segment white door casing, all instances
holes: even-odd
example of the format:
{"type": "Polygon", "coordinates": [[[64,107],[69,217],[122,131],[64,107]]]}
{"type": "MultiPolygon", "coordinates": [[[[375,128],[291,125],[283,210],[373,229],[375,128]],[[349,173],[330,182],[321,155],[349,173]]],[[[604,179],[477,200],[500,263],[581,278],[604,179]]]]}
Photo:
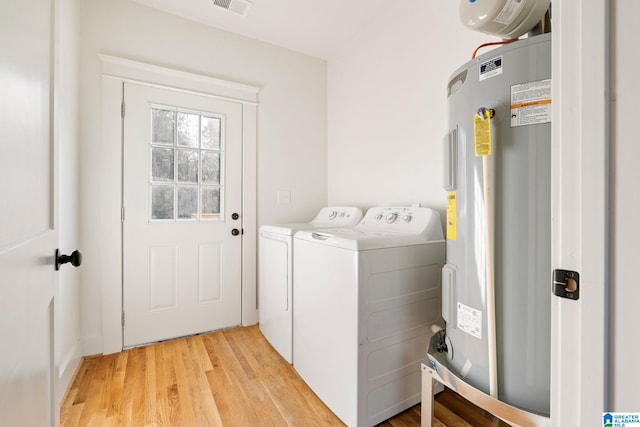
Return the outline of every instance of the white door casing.
{"type": "Polygon", "coordinates": [[[602,411],[607,410],[606,363],[607,245],[608,149],[607,145],[608,87],[608,2],[604,0],[585,2],[581,0],[565,0],[553,3],[552,72],[553,89],[552,150],[552,269],[574,270],[580,272],[580,300],[574,301],[552,296],[551,401],[551,421],[553,426],[564,427],[602,425],[602,411]]]}
{"type": "Polygon", "coordinates": [[[58,412],[55,400],[56,380],[54,358],[54,313],[58,280],[54,267],[54,256],[58,240],[55,211],[57,200],[56,159],[56,142],[53,125],[53,28],[54,2],[50,0],[26,0],[3,5],[0,15],[0,80],[2,84],[2,95],[0,99],[0,169],[2,176],[0,187],[4,205],[0,211],[0,337],[3,346],[0,361],[0,423],[4,425],[55,426],[58,422],[58,412]]]}
{"type": "Polygon", "coordinates": [[[91,272],[85,268],[86,276],[94,277],[102,295],[102,331],[101,342],[91,344],[87,354],[98,353],[109,354],[121,351],[123,347],[122,312],[122,260],[120,256],[107,256],[107,254],[122,254],[122,226],[120,209],[122,204],[122,126],[121,107],[124,82],[128,82],[169,88],[184,92],[220,99],[239,102],[243,105],[242,118],[243,127],[242,148],[243,177],[242,182],[243,237],[242,242],[242,325],[256,324],[258,317],[256,302],[256,268],[257,226],[256,203],[257,107],[259,88],[202,75],[190,73],[100,54],[102,65],[102,116],[101,167],[99,171],[103,217],[100,221],[100,237],[99,252],[105,254],[91,272]]]}
{"type": "Polygon", "coordinates": [[[124,102],[126,113],[124,118],[123,237],[124,346],[127,347],[239,325],[241,321],[241,271],[242,187],[242,104],[161,88],[124,83],[124,102]]]}

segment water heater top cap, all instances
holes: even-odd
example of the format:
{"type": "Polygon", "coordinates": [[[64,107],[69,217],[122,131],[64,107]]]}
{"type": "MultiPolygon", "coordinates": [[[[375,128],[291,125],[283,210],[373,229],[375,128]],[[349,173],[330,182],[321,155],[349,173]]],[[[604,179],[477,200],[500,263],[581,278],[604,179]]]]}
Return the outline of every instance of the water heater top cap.
{"type": "Polygon", "coordinates": [[[460,7],[460,17],[463,24],[468,28],[507,39],[511,39],[519,37],[531,30],[538,24],[549,8],[551,0],[461,0],[460,7]]]}

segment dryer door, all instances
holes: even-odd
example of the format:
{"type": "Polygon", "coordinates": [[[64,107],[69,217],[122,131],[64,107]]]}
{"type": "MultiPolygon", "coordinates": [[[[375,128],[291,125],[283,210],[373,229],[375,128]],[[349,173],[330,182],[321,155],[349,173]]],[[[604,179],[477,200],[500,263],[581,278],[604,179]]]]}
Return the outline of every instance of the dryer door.
{"type": "Polygon", "coordinates": [[[277,234],[261,231],[260,236],[259,281],[259,309],[260,329],[270,343],[288,362],[292,364],[292,288],[293,284],[292,265],[292,256],[293,236],[277,234]]]}

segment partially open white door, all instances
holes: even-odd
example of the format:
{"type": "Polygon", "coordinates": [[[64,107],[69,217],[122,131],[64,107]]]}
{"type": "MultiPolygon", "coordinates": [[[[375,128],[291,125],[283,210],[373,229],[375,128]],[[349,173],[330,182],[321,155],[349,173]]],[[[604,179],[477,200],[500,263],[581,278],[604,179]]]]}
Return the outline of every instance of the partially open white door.
{"type": "Polygon", "coordinates": [[[0,15],[0,79],[2,91],[0,99],[0,193],[3,202],[0,211],[0,343],[0,424],[8,426],[54,426],[57,422],[54,392],[53,354],[54,342],[54,305],[57,281],[54,265],[54,255],[58,239],[54,211],[57,201],[55,171],[55,142],[52,124],[52,24],[53,2],[49,0],[24,0],[2,4],[0,15]]]}

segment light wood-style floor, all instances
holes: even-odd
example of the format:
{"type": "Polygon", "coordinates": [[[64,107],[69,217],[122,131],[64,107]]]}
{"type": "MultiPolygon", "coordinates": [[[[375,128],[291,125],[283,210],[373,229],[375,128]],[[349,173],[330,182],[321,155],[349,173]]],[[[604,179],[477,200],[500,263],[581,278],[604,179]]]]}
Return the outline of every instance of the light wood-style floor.
{"type": "MultiPolygon", "coordinates": [[[[261,334],[257,326],[222,331],[185,338],[129,350],[113,355],[85,358],[61,406],[61,426],[136,426],[222,426],[229,427],[254,426],[342,426],[341,422],[314,394],[286,361],[277,354],[261,334]]],[[[434,426],[476,426],[508,426],[446,389],[436,397],[434,426]]],[[[420,426],[420,404],[381,424],[381,426],[420,426]]]]}

